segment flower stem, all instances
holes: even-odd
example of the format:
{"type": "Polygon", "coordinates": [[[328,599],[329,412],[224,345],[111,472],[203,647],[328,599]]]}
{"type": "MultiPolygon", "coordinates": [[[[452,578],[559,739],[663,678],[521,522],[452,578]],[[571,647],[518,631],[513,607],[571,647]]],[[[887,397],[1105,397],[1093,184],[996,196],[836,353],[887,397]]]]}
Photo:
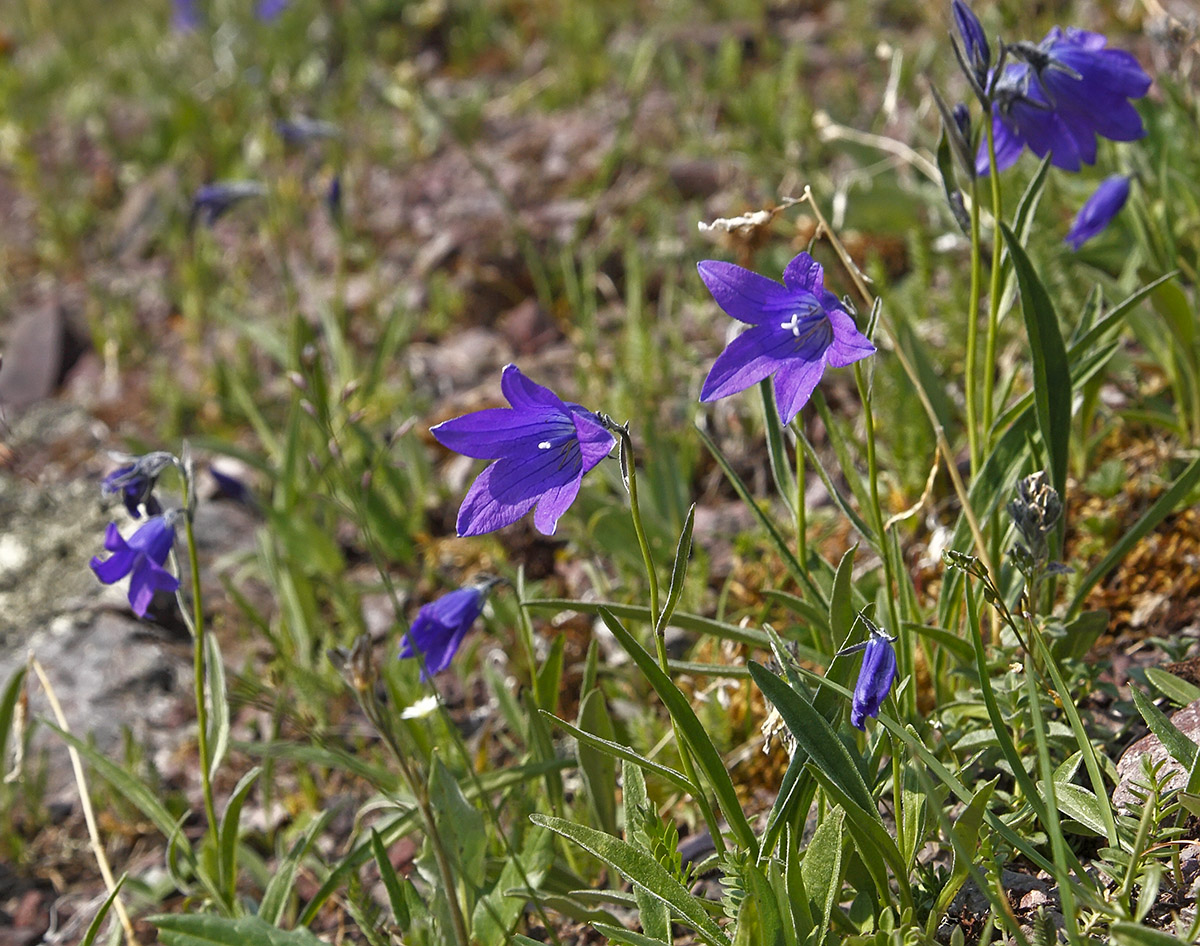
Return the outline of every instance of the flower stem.
{"type": "Polygon", "coordinates": [[[971,181],[971,204],[970,217],[971,267],[965,375],[965,399],[970,460],[972,475],[976,474],[982,465],[981,435],[987,436],[978,426],[978,336],[979,312],[982,290],[982,253],[977,179],[973,177],[971,181]]]}
{"type": "Polygon", "coordinates": [[[984,453],[990,447],[994,414],[994,383],[996,371],[996,354],[1001,286],[1001,262],[1002,242],[999,231],[1002,214],[1001,192],[996,157],[994,125],[989,115],[985,124],[989,155],[989,175],[991,187],[993,226],[993,241],[989,293],[988,320],[984,368],[984,391],[982,425],[984,453]]]}
{"type": "Polygon", "coordinates": [[[797,553],[798,560],[802,566],[806,566],[808,557],[807,552],[807,517],[805,503],[805,478],[806,462],[803,437],[799,435],[796,439],[796,479],[795,518],[797,553]]]}
{"type": "MultiPolygon", "coordinates": [[[[215,841],[218,826],[210,774],[211,762],[208,737],[207,676],[204,630],[204,617],[198,553],[195,537],[193,519],[193,505],[189,500],[188,507],[184,510],[185,538],[190,571],[193,611],[191,620],[193,641],[194,684],[197,720],[197,744],[201,782],[208,829],[215,841]]],[[[186,486],[190,501],[193,486],[189,475],[186,486]]]]}

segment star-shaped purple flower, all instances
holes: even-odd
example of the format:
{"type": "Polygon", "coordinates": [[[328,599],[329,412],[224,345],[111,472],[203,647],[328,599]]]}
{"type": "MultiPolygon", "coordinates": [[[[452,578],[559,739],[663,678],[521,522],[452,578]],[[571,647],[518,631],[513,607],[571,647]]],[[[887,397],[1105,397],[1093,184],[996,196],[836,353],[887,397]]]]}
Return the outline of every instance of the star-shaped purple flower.
{"type": "Polygon", "coordinates": [[[163,567],[173,546],[175,537],[173,512],[148,518],[127,540],[122,537],[115,523],[107,525],[104,547],[113,554],[104,560],[94,556],[89,565],[104,584],[114,584],[126,576],[130,577],[128,596],[132,609],[139,617],[143,617],[156,591],[175,592],[179,586],[179,579],[163,567]]]}
{"type": "Polygon", "coordinates": [[[1065,240],[1074,250],[1078,250],[1082,244],[1096,236],[1104,230],[1128,200],[1130,189],[1130,179],[1122,175],[1113,175],[1102,182],[1094,193],[1083,205],[1074,220],[1065,240]]]}
{"type": "Polygon", "coordinates": [[[699,275],[725,313],[752,326],[729,344],[713,365],[702,387],[701,401],[708,402],[734,394],[772,375],[780,419],[785,426],[805,406],[827,366],[844,367],[877,351],[833,293],[824,288],[823,269],[808,253],[800,253],[785,267],[784,285],[733,264],[709,260],[698,263],[699,275]]]}
{"type": "Polygon", "coordinates": [[[482,410],[450,420],[430,429],[435,438],[446,447],[470,457],[495,460],[474,482],[463,502],[456,522],[459,536],[480,535],[514,523],[536,506],[534,523],[539,532],[552,536],[558,520],[576,498],[583,476],[608,455],[616,440],[596,415],[577,404],[562,401],[552,391],[530,381],[511,363],[503,371],[501,388],[511,407],[482,410]]]}
{"type": "MultiPolygon", "coordinates": [[[[1064,31],[1055,26],[1040,44],[1020,43],[1009,47],[1009,53],[1022,61],[1007,64],[994,86],[993,122],[997,168],[1003,170],[1015,163],[1025,145],[1041,158],[1050,153],[1052,165],[1074,172],[1096,161],[1096,134],[1116,141],[1133,141],[1146,134],[1140,115],[1129,100],[1144,97],[1152,81],[1130,52],[1108,48],[1105,36],[1071,27],[1064,31]]],[[[976,171],[983,176],[990,170],[986,141],[977,155],[976,171]]]]}
{"type": "Polygon", "coordinates": [[[435,600],[422,606],[403,640],[399,654],[400,659],[419,658],[421,662],[421,680],[425,681],[444,670],[450,663],[470,629],[481,614],[488,591],[496,582],[495,578],[452,591],[435,600]]]}

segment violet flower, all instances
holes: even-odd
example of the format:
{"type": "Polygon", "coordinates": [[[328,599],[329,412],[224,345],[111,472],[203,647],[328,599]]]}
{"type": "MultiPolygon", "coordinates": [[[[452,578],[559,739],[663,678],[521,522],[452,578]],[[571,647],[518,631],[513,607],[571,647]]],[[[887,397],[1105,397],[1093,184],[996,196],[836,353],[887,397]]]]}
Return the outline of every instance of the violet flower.
{"type": "Polygon", "coordinates": [[[890,638],[871,622],[867,621],[871,636],[863,646],[864,654],[852,701],[850,720],[852,725],[861,730],[865,729],[864,722],[866,716],[876,718],[883,702],[888,694],[897,674],[897,658],[890,638]]]}
{"type": "Polygon", "coordinates": [[[511,407],[481,410],[432,427],[431,432],[442,445],[470,457],[496,460],[479,475],[464,499],[457,520],[458,536],[480,535],[514,523],[536,506],[534,523],[539,532],[552,536],[558,520],[576,498],[583,476],[607,456],[616,441],[597,415],[576,404],[562,401],[552,391],[529,380],[511,363],[503,371],[501,388],[511,407]]]}
{"type": "Polygon", "coordinates": [[[991,66],[991,50],[984,30],[980,22],[968,5],[961,0],[952,0],[952,13],[956,28],[962,43],[961,49],[956,49],[956,54],[960,55],[964,67],[981,91],[985,87],[989,70],[991,66]]]}
{"type": "Polygon", "coordinates": [[[1093,194],[1082,206],[1065,238],[1065,242],[1077,251],[1082,244],[1101,233],[1126,203],[1130,192],[1130,179],[1122,175],[1113,175],[1104,180],[1093,194]]]}
{"type": "Polygon", "coordinates": [[[198,188],[193,195],[189,225],[193,226],[198,220],[210,226],[236,204],[248,198],[266,195],[266,188],[256,181],[242,180],[231,180],[207,184],[198,188]]]}
{"type": "MultiPolygon", "coordinates": [[[[1040,44],[1020,43],[1007,47],[1010,55],[1021,60],[1007,65],[993,87],[993,125],[998,171],[1013,165],[1026,145],[1041,158],[1049,153],[1052,165],[1073,172],[1096,160],[1096,134],[1116,141],[1133,141],[1146,134],[1140,115],[1129,100],[1144,97],[1152,81],[1130,52],[1106,48],[1107,40],[1103,35],[1069,27],[1066,32],[1055,26],[1040,44]]],[[[988,144],[982,143],[976,159],[977,172],[982,175],[989,173],[988,144]]]]}
{"type": "Polygon", "coordinates": [[[197,5],[197,0],[173,0],[173,8],[171,24],[175,31],[183,33],[195,31],[203,25],[203,17],[197,5]]]}
{"type": "Polygon", "coordinates": [[[138,519],[146,515],[153,516],[161,512],[161,507],[152,493],[161,473],[169,466],[177,462],[176,458],[167,452],[157,451],[136,458],[105,476],[101,485],[102,495],[106,497],[119,495],[126,509],[133,518],[138,519]]]}
{"type": "Polygon", "coordinates": [[[256,15],[259,20],[263,22],[268,22],[273,20],[279,16],[286,8],[289,4],[289,0],[259,0],[256,9],[256,15]]]}
{"type": "Polygon", "coordinates": [[[114,584],[126,576],[130,578],[128,597],[132,609],[139,617],[143,617],[156,591],[175,592],[179,586],[179,579],[164,567],[175,540],[174,522],[176,513],[169,513],[148,518],[126,541],[121,535],[115,522],[107,526],[104,542],[104,548],[113,554],[103,561],[98,556],[91,559],[90,566],[98,578],[105,584],[114,584]]]}
{"type": "Polygon", "coordinates": [[[470,629],[481,614],[488,592],[500,579],[489,578],[450,592],[438,599],[422,606],[404,637],[399,654],[399,659],[418,658],[421,665],[420,679],[424,682],[447,668],[470,629]]]}
{"type": "Polygon", "coordinates": [[[822,266],[802,252],[786,266],[783,285],[734,264],[709,260],[698,263],[698,272],[720,307],[730,316],[752,326],[732,341],[716,360],[703,385],[700,401],[708,402],[734,394],[772,375],[780,420],[786,426],[809,399],[827,366],[844,367],[877,351],[833,293],[824,288],[822,266]]]}

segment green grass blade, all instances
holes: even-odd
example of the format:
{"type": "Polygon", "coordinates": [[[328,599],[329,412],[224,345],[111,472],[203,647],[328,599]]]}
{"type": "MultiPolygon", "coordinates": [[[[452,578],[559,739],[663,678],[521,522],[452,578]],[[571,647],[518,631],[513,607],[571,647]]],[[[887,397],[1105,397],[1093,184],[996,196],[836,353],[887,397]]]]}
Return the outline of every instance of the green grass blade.
{"type": "Polygon", "coordinates": [[[235,903],[237,881],[236,858],[239,835],[240,817],[241,811],[252,787],[262,771],[261,767],[256,766],[243,775],[235,787],[228,801],[217,831],[218,863],[218,882],[221,890],[225,892],[228,903],[235,903]]]}
{"type": "Polygon", "coordinates": [[[655,631],[656,635],[662,635],[669,624],[677,606],[685,584],[687,567],[691,552],[695,515],[695,504],[689,510],[678,543],[667,597],[655,631]]]}
{"type": "MultiPolygon", "coordinates": [[[[670,624],[683,629],[758,647],[769,647],[769,640],[765,632],[752,628],[746,628],[684,612],[675,611],[670,624]]],[[[571,610],[598,616],[605,610],[621,618],[650,622],[652,618],[648,607],[607,601],[596,601],[588,602],[569,599],[528,599],[521,602],[522,607],[537,610],[571,610]]]]}
{"type": "MultiPolygon", "coordinates": [[[[1048,456],[1052,484],[1061,496],[1065,496],[1071,416],[1071,372],[1056,313],[1050,298],[1017,237],[1010,228],[1001,223],[1001,227],[1016,273],[1033,363],[1035,403],[1042,437],[1048,456]]],[[[1060,521],[1059,540],[1066,522],[1060,521]]]]}
{"type": "Polygon", "coordinates": [[[741,845],[757,857],[758,841],[743,811],[727,767],[687,699],[670,678],[665,675],[654,660],[611,612],[601,611],[601,617],[659,696],[695,757],[696,761],[716,796],[726,820],[741,845]]]}
{"type": "Polygon", "coordinates": [[[279,859],[274,867],[274,871],[264,893],[259,909],[258,916],[270,923],[277,924],[283,919],[289,897],[293,892],[295,877],[302,859],[336,812],[329,808],[312,822],[301,837],[297,839],[285,857],[279,859]]]}
{"type": "Polygon", "coordinates": [[[807,753],[815,766],[858,808],[870,815],[882,825],[875,803],[862,776],[846,748],[824,717],[780,678],[752,660],[749,664],[751,675],[765,696],[779,711],[789,729],[807,753]]]}
{"type": "Polygon", "coordinates": [[[79,946],[92,946],[99,933],[102,924],[110,909],[117,898],[127,878],[128,874],[123,874],[116,881],[113,888],[99,908],[96,915],[89,925],[79,946]]]}
{"type": "Polygon", "coordinates": [[[684,774],[674,769],[649,759],[632,748],[583,730],[552,714],[542,710],[542,713],[549,721],[563,729],[580,741],[623,761],[634,765],[643,771],[655,774],[682,791],[693,795],[699,788],[691,784],[684,774]]]}
{"type": "Polygon", "coordinates": [[[281,930],[256,915],[231,919],[206,914],[166,914],[152,916],[147,919],[158,929],[161,946],[323,946],[323,941],[306,929],[281,930]]]}
{"type": "Polygon", "coordinates": [[[533,813],[531,821],[573,841],[585,850],[611,865],[627,879],[667,905],[681,919],[694,929],[701,938],[711,946],[730,946],[729,940],[698,900],[673,876],[649,854],[621,840],[590,827],[563,819],[533,813]]]}

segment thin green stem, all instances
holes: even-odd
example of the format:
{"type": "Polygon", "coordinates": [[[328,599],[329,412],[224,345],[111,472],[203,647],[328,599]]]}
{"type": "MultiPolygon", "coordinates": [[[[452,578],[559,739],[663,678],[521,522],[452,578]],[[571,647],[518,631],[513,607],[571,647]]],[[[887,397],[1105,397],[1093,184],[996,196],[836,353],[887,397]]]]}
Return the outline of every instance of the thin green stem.
{"type": "MultiPolygon", "coordinates": [[[[630,509],[636,536],[641,550],[649,584],[652,629],[658,662],[664,674],[670,674],[668,657],[665,646],[665,628],[660,629],[659,590],[656,572],[641,516],[637,490],[636,465],[631,437],[627,426],[612,424],[611,427],[620,439],[620,455],[621,469],[630,499],[630,509]]],[[[725,853],[725,844],[712,807],[699,782],[689,748],[673,716],[669,716],[684,773],[696,791],[696,799],[719,856],[725,853]]]]}
{"type": "Polygon", "coordinates": [[[990,164],[989,173],[991,189],[993,224],[993,239],[989,294],[988,319],[984,368],[984,391],[982,425],[984,440],[982,447],[985,453],[990,448],[994,415],[994,386],[996,370],[996,356],[1001,286],[1001,262],[1002,242],[999,232],[999,225],[1002,218],[1001,190],[997,166],[993,122],[985,122],[990,164]]]}
{"type": "Polygon", "coordinates": [[[803,567],[807,567],[807,518],[805,500],[805,481],[806,459],[803,438],[799,436],[796,439],[796,477],[795,518],[797,553],[798,560],[803,567]]]}
{"type": "Polygon", "coordinates": [[[972,176],[971,185],[970,234],[971,244],[971,268],[965,375],[965,399],[968,440],[972,474],[976,473],[982,465],[981,435],[987,436],[978,428],[978,339],[979,313],[982,290],[982,255],[980,217],[977,179],[972,176]]]}
{"type": "Polygon", "coordinates": [[[423,779],[414,771],[386,715],[376,703],[373,691],[359,691],[360,702],[364,710],[384,739],[413,795],[424,822],[449,907],[457,946],[470,946],[471,941],[460,901],[453,870],[438,828],[423,779]]]}
{"type": "MultiPolygon", "coordinates": [[[[213,833],[214,839],[218,824],[216,816],[210,769],[211,764],[208,735],[207,681],[203,609],[198,552],[194,532],[192,505],[190,501],[184,515],[186,544],[190,570],[193,614],[192,619],[194,682],[198,732],[197,739],[201,783],[208,831],[213,833]]],[[[189,476],[187,486],[189,497],[192,489],[189,476]]]]}

